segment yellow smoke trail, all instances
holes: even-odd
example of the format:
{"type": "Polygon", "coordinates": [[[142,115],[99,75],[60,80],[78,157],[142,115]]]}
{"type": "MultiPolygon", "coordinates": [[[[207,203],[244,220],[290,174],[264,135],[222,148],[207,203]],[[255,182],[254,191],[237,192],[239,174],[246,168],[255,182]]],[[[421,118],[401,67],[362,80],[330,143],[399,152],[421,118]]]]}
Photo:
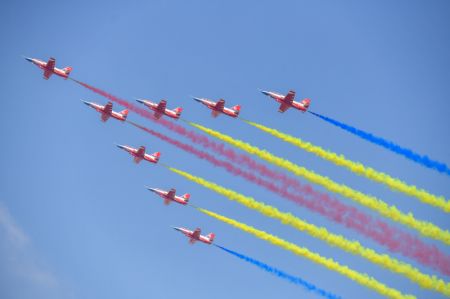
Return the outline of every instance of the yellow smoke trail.
{"type": "Polygon", "coordinates": [[[258,229],[253,227],[202,208],[197,208],[200,212],[240,229],[272,244],[278,246],[295,254],[304,257],[329,269],[337,272],[351,279],[364,286],[374,290],[380,294],[390,298],[407,298],[409,299],[416,298],[412,295],[406,295],[395,289],[389,287],[378,281],[374,278],[351,269],[344,265],[342,265],[330,258],[326,258],[316,253],[311,251],[304,247],[301,247],[258,229]]]}
{"type": "Polygon", "coordinates": [[[375,197],[355,190],[345,185],[337,183],[325,176],[319,175],[312,171],[291,162],[287,160],[274,155],[267,151],[258,148],[242,141],[192,122],[186,122],[190,125],[204,132],[209,135],[258,157],[270,163],[283,168],[316,184],[320,185],[333,192],[340,194],[376,211],[380,214],[386,217],[403,224],[418,231],[423,235],[443,242],[450,246],[450,232],[439,227],[429,222],[415,219],[412,213],[406,214],[398,210],[395,206],[391,206],[375,197]]]}
{"type": "Polygon", "coordinates": [[[430,193],[413,185],[409,185],[399,179],[392,177],[385,173],[380,172],[370,167],[365,166],[361,163],[350,161],[343,156],[314,145],[299,138],[283,133],[279,131],[251,121],[243,120],[247,123],[286,142],[291,144],[316,155],[337,165],[342,166],[359,175],[364,176],[372,180],[386,185],[392,189],[414,197],[425,203],[439,208],[448,213],[450,212],[450,201],[448,201],[442,196],[437,196],[430,193]]]}
{"type": "Polygon", "coordinates": [[[283,224],[287,224],[299,230],[307,233],[328,243],[329,245],[338,247],[353,254],[359,255],[372,262],[399,274],[403,275],[423,288],[433,290],[441,293],[450,296],[450,284],[445,283],[443,280],[422,273],[417,269],[406,263],[400,261],[385,254],[380,254],[370,248],[366,248],[357,241],[351,241],[344,238],[343,236],[331,233],[325,227],[318,227],[302,220],[289,213],[282,212],[272,206],[257,201],[251,197],[246,196],[206,180],[175,168],[169,167],[169,170],[182,176],[187,179],[218,193],[247,207],[255,210],[266,216],[280,220],[283,224]]]}

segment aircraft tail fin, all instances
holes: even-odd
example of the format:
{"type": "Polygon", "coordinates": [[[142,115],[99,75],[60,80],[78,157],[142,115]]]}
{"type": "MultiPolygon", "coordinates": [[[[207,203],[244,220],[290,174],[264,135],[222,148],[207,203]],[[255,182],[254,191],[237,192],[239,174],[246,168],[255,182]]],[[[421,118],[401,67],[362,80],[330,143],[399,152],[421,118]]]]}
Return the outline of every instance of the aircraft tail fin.
{"type": "Polygon", "coordinates": [[[241,107],[240,105],[236,105],[231,108],[236,112],[234,113],[239,114],[241,107]]]}
{"type": "Polygon", "coordinates": [[[187,202],[188,202],[190,198],[190,195],[191,194],[187,193],[182,196],[185,200],[187,202]]]}
{"type": "Polygon", "coordinates": [[[160,152],[156,152],[151,155],[155,158],[156,162],[158,162],[161,154],[160,152]]]}
{"type": "Polygon", "coordinates": [[[68,76],[73,69],[72,67],[65,67],[63,70],[66,75],[68,76]]]}
{"type": "Polygon", "coordinates": [[[215,237],[215,234],[213,233],[208,234],[207,236],[211,242],[213,242],[215,237]]]}
{"type": "Polygon", "coordinates": [[[124,119],[126,119],[129,112],[129,110],[127,109],[124,110],[119,113],[123,116],[124,119]]]}
{"type": "Polygon", "coordinates": [[[301,103],[306,109],[308,109],[310,105],[311,101],[309,98],[306,98],[302,100],[301,103]]]}
{"type": "Polygon", "coordinates": [[[182,110],[182,107],[176,107],[174,110],[177,116],[180,116],[182,112],[183,108],[182,110]]]}

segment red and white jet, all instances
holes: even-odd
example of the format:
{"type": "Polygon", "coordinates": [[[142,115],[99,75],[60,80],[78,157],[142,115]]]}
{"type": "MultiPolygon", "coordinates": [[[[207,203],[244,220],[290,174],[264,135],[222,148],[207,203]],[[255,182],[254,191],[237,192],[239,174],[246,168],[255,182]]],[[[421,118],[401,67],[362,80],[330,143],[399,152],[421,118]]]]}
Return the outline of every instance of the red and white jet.
{"type": "Polygon", "coordinates": [[[213,117],[217,117],[220,113],[236,118],[239,114],[241,107],[240,105],[236,105],[231,108],[224,107],[225,103],[226,102],[222,99],[218,99],[220,100],[216,102],[203,98],[201,98],[193,97],[193,99],[203,104],[212,110],[212,115],[213,117]]]}
{"type": "Polygon", "coordinates": [[[166,108],[167,104],[167,100],[162,100],[158,103],[155,103],[148,100],[141,99],[137,99],[136,101],[143,104],[155,112],[153,116],[157,119],[161,118],[162,114],[175,119],[179,119],[182,111],[182,107],[176,107],[175,109],[171,110],[166,108]]]}
{"type": "Polygon", "coordinates": [[[108,102],[107,104],[103,106],[99,104],[82,100],[81,99],[82,102],[92,108],[101,113],[101,119],[104,123],[105,122],[111,117],[112,117],[119,120],[123,122],[124,121],[126,120],[128,114],[128,110],[126,109],[120,112],[116,112],[112,110],[113,105],[112,102],[108,102]]]}
{"type": "Polygon", "coordinates": [[[72,71],[72,67],[66,67],[62,69],[56,68],[55,66],[56,62],[55,58],[51,57],[48,61],[49,62],[42,61],[38,59],[32,58],[24,57],[27,61],[31,62],[40,68],[44,71],[43,76],[46,80],[50,78],[52,74],[55,74],[66,79],[68,78],[71,71],[72,71]]]}
{"type": "Polygon", "coordinates": [[[190,194],[187,193],[181,196],[177,196],[176,193],[176,189],[173,188],[168,191],[162,190],[157,188],[153,188],[147,187],[147,189],[157,194],[164,199],[164,204],[169,205],[172,201],[183,205],[187,205],[190,198],[190,194]]]}
{"type": "Polygon", "coordinates": [[[199,241],[209,245],[213,243],[215,237],[215,233],[211,233],[206,236],[201,235],[201,229],[197,228],[193,231],[190,230],[182,227],[174,227],[172,228],[178,231],[179,231],[185,235],[189,238],[189,244],[193,244],[197,241],[199,241]]]}
{"type": "Polygon", "coordinates": [[[159,160],[160,156],[160,152],[156,152],[150,155],[145,153],[145,147],[141,146],[137,149],[129,146],[123,145],[118,145],[116,146],[128,152],[134,157],[134,161],[135,163],[139,163],[140,161],[145,160],[156,164],[159,160]]]}
{"type": "Polygon", "coordinates": [[[263,94],[269,96],[274,99],[281,104],[278,111],[279,112],[283,113],[284,112],[291,107],[299,110],[303,112],[306,112],[310,105],[311,100],[307,98],[304,99],[300,102],[298,102],[294,101],[295,95],[295,91],[291,90],[290,90],[286,96],[274,92],[266,91],[261,91],[263,94]]]}

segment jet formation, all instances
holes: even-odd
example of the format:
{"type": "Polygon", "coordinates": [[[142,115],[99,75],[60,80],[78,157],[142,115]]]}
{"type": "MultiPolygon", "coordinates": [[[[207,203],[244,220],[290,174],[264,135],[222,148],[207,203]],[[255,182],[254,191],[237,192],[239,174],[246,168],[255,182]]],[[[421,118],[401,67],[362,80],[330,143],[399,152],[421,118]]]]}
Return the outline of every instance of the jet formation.
{"type": "MultiPolygon", "coordinates": [[[[272,98],[280,104],[278,111],[283,112],[291,108],[306,112],[310,105],[310,99],[306,98],[299,102],[294,101],[295,97],[295,91],[291,90],[285,95],[270,91],[260,91],[264,94],[272,98]]],[[[56,68],[56,59],[51,57],[47,62],[35,58],[23,57],[28,61],[34,64],[38,67],[43,70],[43,78],[47,80],[54,74],[63,78],[68,79],[73,67],[66,67],[62,69],[56,68]]],[[[223,114],[234,118],[238,117],[241,109],[241,105],[236,105],[230,108],[225,107],[225,99],[219,99],[217,102],[204,98],[193,97],[194,100],[201,103],[210,109],[213,117],[223,114]]],[[[164,115],[173,119],[178,120],[183,110],[180,106],[173,109],[167,109],[167,100],[162,100],[158,103],[153,102],[145,99],[137,99],[137,102],[141,103],[154,112],[154,118],[159,119],[164,115]]],[[[122,122],[127,121],[128,109],[123,110],[119,112],[113,111],[113,106],[112,102],[108,102],[104,105],[92,102],[82,100],[83,103],[99,112],[101,121],[105,122],[111,117],[122,122]]],[[[159,151],[152,154],[147,154],[144,146],[136,148],[126,145],[121,145],[117,144],[117,147],[128,152],[132,156],[135,163],[139,163],[143,160],[156,164],[159,160],[161,155],[159,151]]],[[[180,196],[176,195],[176,189],[165,190],[147,187],[147,189],[155,193],[163,199],[166,206],[173,202],[183,205],[188,205],[190,197],[189,193],[180,196]]],[[[182,233],[189,238],[189,243],[193,244],[198,241],[209,245],[212,244],[215,238],[215,234],[211,233],[205,236],[201,234],[201,229],[190,230],[183,227],[172,227],[176,230],[182,233]]]]}

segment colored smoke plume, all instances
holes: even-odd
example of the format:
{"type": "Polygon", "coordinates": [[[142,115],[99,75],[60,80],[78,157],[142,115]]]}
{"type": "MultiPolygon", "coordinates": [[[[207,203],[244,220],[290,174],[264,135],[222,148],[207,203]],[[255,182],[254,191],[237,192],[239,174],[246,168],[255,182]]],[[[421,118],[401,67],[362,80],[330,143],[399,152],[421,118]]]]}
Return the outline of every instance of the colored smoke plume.
{"type": "Polygon", "coordinates": [[[357,136],[372,143],[380,146],[406,158],[428,168],[433,169],[437,171],[445,174],[450,175],[450,170],[448,166],[444,163],[430,159],[428,156],[416,153],[410,149],[405,148],[398,145],[393,142],[356,128],[347,124],[338,121],[333,119],[311,111],[308,111],[313,115],[323,120],[357,136]]]}

